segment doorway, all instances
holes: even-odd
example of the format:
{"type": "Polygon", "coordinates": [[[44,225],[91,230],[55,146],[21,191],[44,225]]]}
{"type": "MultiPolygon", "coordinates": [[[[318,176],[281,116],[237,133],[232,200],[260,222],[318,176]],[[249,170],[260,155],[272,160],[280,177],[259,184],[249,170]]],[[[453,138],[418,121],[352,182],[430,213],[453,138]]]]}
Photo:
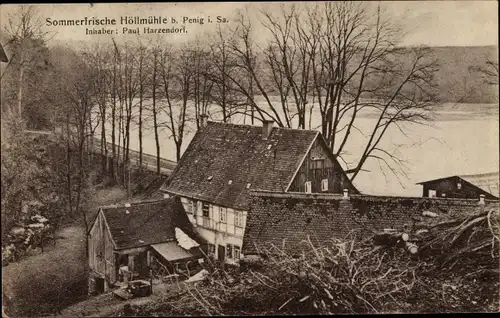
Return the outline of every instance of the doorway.
{"type": "Polygon", "coordinates": [[[225,260],[225,247],[221,245],[218,245],[217,256],[218,260],[222,262],[225,260]]]}
{"type": "Polygon", "coordinates": [[[105,291],[105,283],[104,278],[96,277],[95,280],[95,288],[97,293],[104,293],[105,291]]]}

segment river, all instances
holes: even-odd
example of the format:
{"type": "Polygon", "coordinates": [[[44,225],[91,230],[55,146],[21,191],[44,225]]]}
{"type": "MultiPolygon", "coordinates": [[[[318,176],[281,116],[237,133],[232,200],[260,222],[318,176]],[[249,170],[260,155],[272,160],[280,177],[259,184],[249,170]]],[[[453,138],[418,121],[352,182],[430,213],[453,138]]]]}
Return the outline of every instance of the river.
{"type": "MultiPolygon", "coordinates": [[[[445,176],[461,174],[471,174],[498,171],[499,167],[499,120],[497,104],[443,104],[435,113],[435,120],[425,125],[405,124],[402,132],[397,129],[388,130],[380,145],[383,149],[396,155],[404,161],[404,167],[399,164],[396,174],[392,173],[384,164],[374,159],[367,161],[362,171],[353,182],[360,191],[367,194],[413,196],[421,196],[421,187],[415,183],[445,176]]],[[[351,167],[362,152],[367,139],[363,134],[369,133],[377,120],[369,116],[357,119],[356,126],[361,132],[354,132],[343,156],[347,163],[352,162],[351,167]]],[[[164,127],[160,132],[161,148],[161,157],[175,161],[175,144],[164,127]]],[[[149,127],[143,133],[143,152],[155,155],[156,151],[153,129],[149,127]]],[[[131,134],[130,149],[139,150],[138,127],[133,122],[131,134]]],[[[194,130],[191,125],[183,143],[182,151],[184,151],[194,135],[194,130]]],[[[310,127],[319,127],[319,114],[315,114],[310,127]]],[[[235,118],[233,123],[243,123],[243,117],[235,118]]],[[[166,116],[162,113],[159,121],[166,121],[166,116]]],[[[148,126],[151,126],[152,119],[147,119],[148,126]]],[[[112,141],[108,135],[107,141],[112,141]]],[[[346,167],[345,162],[339,162],[346,167]]]]}

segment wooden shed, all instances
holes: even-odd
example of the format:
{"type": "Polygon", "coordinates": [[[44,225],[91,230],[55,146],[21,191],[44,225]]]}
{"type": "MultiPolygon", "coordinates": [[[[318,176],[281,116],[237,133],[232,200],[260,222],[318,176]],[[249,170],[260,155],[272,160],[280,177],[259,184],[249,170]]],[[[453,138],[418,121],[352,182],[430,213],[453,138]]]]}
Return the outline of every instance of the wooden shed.
{"type": "Polygon", "coordinates": [[[499,199],[500,195],[499,190],[499,186],[500,172],[491,172],[491,173],[459,175],[450,176],[416,183],[423,186],[422,197],[440,197],[453,198],[478,199],[480,195],[484,195],[486,199],[494,200],[499,199]]]}
{"type": "Polygon", "coordinates": [[[89,266],[90,270],[89,283],[89,292],[105,292],[121,283],[131,280],[149,278],[153,253],[162,265],[171,262],[188,260],[200,258],[202,254],[187,250],[180,246],[175,232],[179,229],[199,245],[194,250],[203,247],[203,242],[194,230],[178,197],[173,198],[127,204],[118,206],[114,205],[100,208],[89,232],[89,266]]]}

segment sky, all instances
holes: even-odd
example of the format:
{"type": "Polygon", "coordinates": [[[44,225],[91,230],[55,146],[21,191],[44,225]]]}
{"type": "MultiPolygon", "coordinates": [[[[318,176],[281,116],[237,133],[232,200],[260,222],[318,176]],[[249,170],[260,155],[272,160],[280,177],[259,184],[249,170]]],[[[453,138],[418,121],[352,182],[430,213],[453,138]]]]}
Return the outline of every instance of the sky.
{"type": "MultiPolygon", "coordinates": [[[[469,46],[498,45],[498,1],[382,1],[381,5],[386,14],[399,24],[406,34],[402,40],[402,45],[457,46],[469,46]]],[[[117,25],[108,28],[123,33],[119,19],[124,16],[138,16],[146,18],[150,15],[180,18],[184,16],[194,19],[204,17],[206,21],[209,15],[214,21],[216,16],[226,17],[230,26],[237,10],[247,8],[250,19],[256,19],[252,16],[261,8],[274,10],[279,8],[279,3],[270,2],[258,3],[239,2],[227,3],[210,2],[208,3],[127,3],[85,4],[51,4],[35,5],[39,10],[40,17],[44,24],[44,29],[51,33],[52,42],[57,43],[92,42],[110,38],[110,35],[86,35],[85,26],[46,26],[46,20],[81,19],[88,17],[104,18],[105,17],[118,19],[117,25]]],[[[188,33],[164,35],[172,42],[182,42],[190,40],[197,35],[203,37],[206,31],[214,30],[216,23],[210,24],[206,22],[202,25],[193,22],[185,27],[188,33]]],[[[8,21],[9,14],[18,8],[18,4],[9,4],[0,6],[0,23],[3,27],[8,21]]],[[[117,38],[130,38],[137,35],[119,34],[117,38]]]]}

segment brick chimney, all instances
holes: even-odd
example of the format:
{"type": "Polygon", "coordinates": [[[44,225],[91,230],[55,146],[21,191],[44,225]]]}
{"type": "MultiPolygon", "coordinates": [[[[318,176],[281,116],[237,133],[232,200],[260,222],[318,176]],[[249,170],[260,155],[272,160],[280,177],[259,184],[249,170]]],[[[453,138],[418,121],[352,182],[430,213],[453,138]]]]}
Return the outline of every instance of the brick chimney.
{"type": "Polygon", "coordinates": [[[349,199],[349,190],[347,189],[343,189],[343,198],[345,199],[349,199]]]}
{"type": "Polygon", "coordinates": [[[485,203],[485,195],[483,194],[480,195],[479,203],[480,205],[484,205],[485,203]]]}
{"type": "Polygon", "coordinates": [[[263,120],[262,136],[263,140],[267,140],[271,134],[274,122],[273,120],[263,120]]]}
{"type": "Polygon", "coordinates": [[[204,114],[201,114],[200,117],[200,122],[201,120],[200,124],[201,128],[202,128],[206,127],[208,119],[208,115],[204,114]]]}

